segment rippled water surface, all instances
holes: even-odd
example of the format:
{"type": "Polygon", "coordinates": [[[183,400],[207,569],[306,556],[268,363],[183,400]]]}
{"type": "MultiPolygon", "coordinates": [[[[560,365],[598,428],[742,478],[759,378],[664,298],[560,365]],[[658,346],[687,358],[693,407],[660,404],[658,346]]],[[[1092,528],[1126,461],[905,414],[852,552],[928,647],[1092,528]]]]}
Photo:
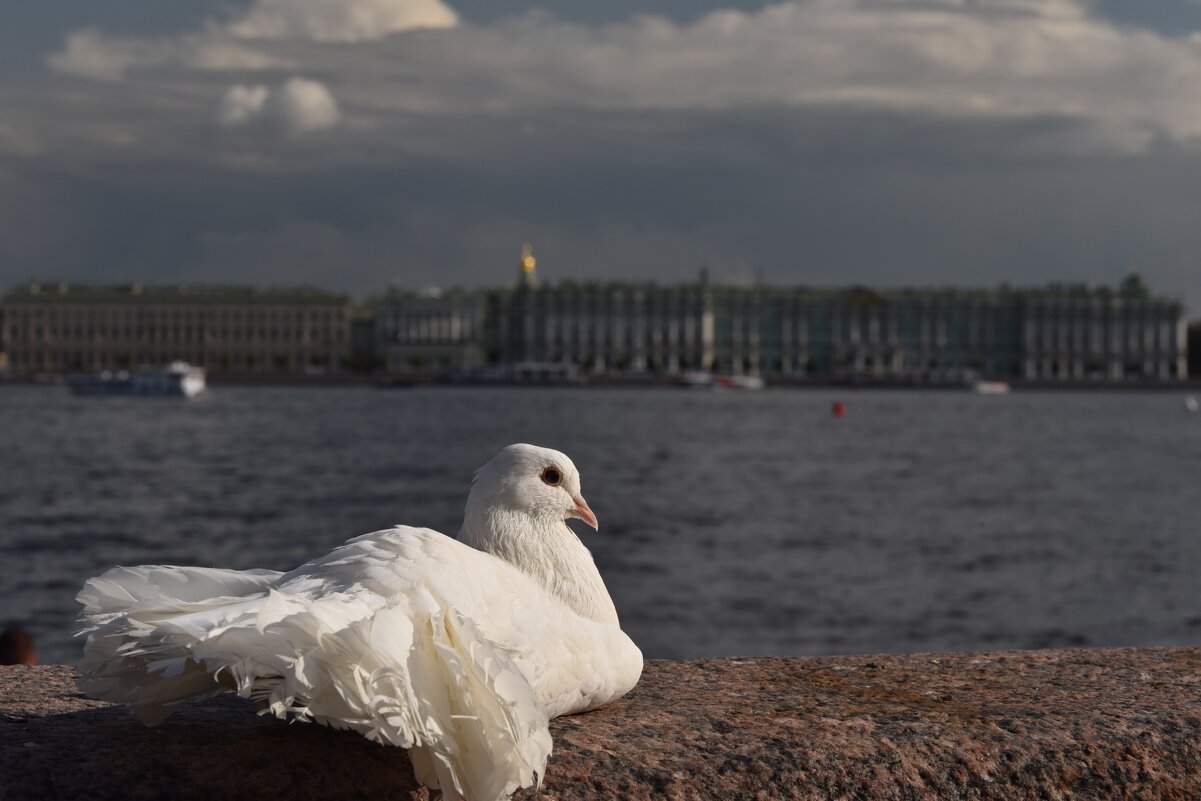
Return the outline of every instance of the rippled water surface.
{"type": "Polygon", "coordinates": [[[616,601],[625,626],[650,657],[824,653],[1093,645],[1185,644],[1201,641],[1201,416],[1186,414],[1176,393],[1036,393],[989,397],[947,392],[694,392],[667,390],[218,388],[198,402],[121,398],[75,399],[60,387],[0,388],[4,427],[0,488],[0,622],[19,622],[35,633],[43,662],[75,662],[79,645],[71,640],[74,594],[83,580],[114,564],[167,563],[288,569],[355,535],[402,522],[456,533],[472,472],[504,444],[524,440],[565,450],[582,470],[585,495],[601,520],[601,534],[584,533],[616,601]],[[835,397],[847,401],[847,416],[837,420],[829,412],[835,397]]]}

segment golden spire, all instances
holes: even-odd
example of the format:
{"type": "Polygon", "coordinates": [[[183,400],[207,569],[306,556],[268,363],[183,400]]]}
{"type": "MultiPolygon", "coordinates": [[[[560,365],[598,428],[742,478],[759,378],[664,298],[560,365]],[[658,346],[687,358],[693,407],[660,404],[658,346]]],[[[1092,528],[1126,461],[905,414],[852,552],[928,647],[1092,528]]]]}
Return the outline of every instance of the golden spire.
{"type": "Polygon", "coordinates": [[[522,246],[522,254],[520,262],[521,276],[521,281],[522,285],[531,286],[536,284],[536,260],[533,255],[532,250],[532,245],[527,243],[522,246]]]}

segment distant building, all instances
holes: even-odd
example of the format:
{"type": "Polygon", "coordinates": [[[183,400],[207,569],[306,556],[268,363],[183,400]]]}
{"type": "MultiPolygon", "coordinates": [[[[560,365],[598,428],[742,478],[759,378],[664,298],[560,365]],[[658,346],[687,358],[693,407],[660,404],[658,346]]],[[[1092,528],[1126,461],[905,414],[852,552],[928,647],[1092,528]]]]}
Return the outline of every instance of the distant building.
{"type": "Polygon", "coordinates": [[[1191,378],[1201,378],[1201,321],[1196,321],[1189,325],[1187,334],[1188,350],[1188,373],[1191,378]]]}
{"type": "Polygon", "coordinates": [[[1179,380],[1187,376],[1186,326],[1181,303],[1152,297],[1137,275],[1130,277],[1118,289],[1055,285],[1033,289],[964,290],[774,289],[722,290],[715,298],[715,370],[782,377],[951,382],[982,378],[1056,382],[1179,380]]]}
{"type": "Polygon", "coordinates": [[[1153,297],[1136,274],[1116,288],[1055,285],[1040,288],[980,290],[945,289],[795,288],[711,286],[704,277],[694,283],[667,286],[637,282],[539,284],[531,248],[525,246],[515,286],[449,295],[396,293],[382,305],[377,328],[389,371],[430,372],[477,365],[568,364],[584,373],[638,372],[672,374],[693,370],[765,376],[778,381],[845,380],[946,383],[980,378],[1048,382],[1174,381],[1188,376],[1187,329],[1180,302],[1153,297]]]}
{"type": "Polygon", "coordinates": [[[573,364],[585,372],[634,371],[669,373],[710,368],[714,361],[714,312],[705,286],[662,287],[646,284],[563,283],[551,286],[520,286],[513,290],[494,290],[488,295],[485,347],[489,363],[551,362],[573,364]]]}
{"type": "Polygon", "coordinates": [[[530,246],[523,249],[518,284],[514,290],[494,290],[489,293],[485,346],[489,363],[568,363],[590,374],[611,371],[639,371],[669,373],[707,368],[713,359],[713,310],[707,284],[666,286],[643,283],[562,283],[540,287],[530,246]]]}
{"type": "Polygon", "coordinates": [[[419,293],[394,289],[385,294],[378,303],[375,318],[376,354],[387,373],[432,374],[475,368],[484,365],[483,333],[485,294],[480,292],[427,290],[419,293]]]}
{"type": "Polygon", "coordinates": [[[14,289],[3,297],[3,340],[13,371],[28,373],[47,372],[66,373],[124,369],[141,365],[159,365],[178,359],[221,373],[290,373],[338,371],[349,354],[351,305],[346,296],[311,288],[263,289],[248,287],[123,285],[119,286],[79,286],[31,283],[14,289]]]}
{"type": "Polygon", "coordinates": [[[774,381],[865,381],[887,383],[956,383],[978,378],[1070,383],[1181,380],[1188,376],[1188,334],[1181,303],[1153,296],[1136,274],[1115,288],[1053,285],[1041,288],[996,290],[742,287],[710,285],[705,276],[689,284],[539,282],[532,247],[523,247],[515,284],[507,288],[414,292],[395,289],[354,312],[347,297],[322,290],[195,286],[81,286],[28,284],[3,297],[0,348],[14,373],[96,372],[184,360],[218,373],[292,374],[381,368],[390,373],[440,375],[488,367],[521,368],[522,374],[674,374],[697,371],[763,376],[774,381]]]}
{"type": "Polygon", "coordinates": [[[348,369],[359,372],[373,372],[383,366],[377,351],[376,332],[377,301],[370,300],[353,308],[350,325],[350,353],[345,365],[348,369]]]}

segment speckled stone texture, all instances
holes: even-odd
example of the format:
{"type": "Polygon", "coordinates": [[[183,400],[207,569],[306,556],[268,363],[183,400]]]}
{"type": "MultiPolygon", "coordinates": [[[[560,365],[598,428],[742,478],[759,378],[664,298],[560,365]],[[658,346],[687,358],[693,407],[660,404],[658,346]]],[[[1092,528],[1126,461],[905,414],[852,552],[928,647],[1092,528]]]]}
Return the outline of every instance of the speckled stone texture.
{"type": "MultiPolygon", "coordinates": [[[[519,794],[523,799],[861,799],[906,801],[964,799],[1130,799],[1194,801],[1201,798],[1201,649],[1087,650],[813,658],[714,659],[685,662],[651,661],[637,690],[609,709],[552,722],[555,748],[542,789],[519,794]]],[[[358,735],[257,717],[245,702],[230,696],[192,705],[158,729],[145,729],[125,710],[83,698],[76,692],[69,667],[0,667],[0,799],[25,799],[425,799],[402,752],[367,742],[358,735]]]]}

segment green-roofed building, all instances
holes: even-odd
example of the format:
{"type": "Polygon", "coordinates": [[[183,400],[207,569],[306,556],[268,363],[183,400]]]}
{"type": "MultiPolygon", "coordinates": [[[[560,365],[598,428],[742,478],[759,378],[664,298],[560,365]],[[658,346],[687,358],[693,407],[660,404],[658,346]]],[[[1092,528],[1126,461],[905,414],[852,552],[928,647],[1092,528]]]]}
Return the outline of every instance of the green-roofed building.
{"type": "Polygon", "coordinates": [[[980,379],[1055,382],[1175,381],[1187,377],[1187,336],[1182,304],[1152,295],[1137,274],[1115,287],[1060,285],[1021,289],[900,289],[737,286],[713,286],[703,277],[693,284],[663,285],[646,282],[537,282],[530,248],[524,249],[515,286],[438,297],[401,293],[381,306],[378,348],[393,354],[388,366],[401,373],[468,365],[563,364],[585,373],[676,374],[691,371],[757,375],[776,381],[856,381],[890,383],[960,383],[980,379]]]}

